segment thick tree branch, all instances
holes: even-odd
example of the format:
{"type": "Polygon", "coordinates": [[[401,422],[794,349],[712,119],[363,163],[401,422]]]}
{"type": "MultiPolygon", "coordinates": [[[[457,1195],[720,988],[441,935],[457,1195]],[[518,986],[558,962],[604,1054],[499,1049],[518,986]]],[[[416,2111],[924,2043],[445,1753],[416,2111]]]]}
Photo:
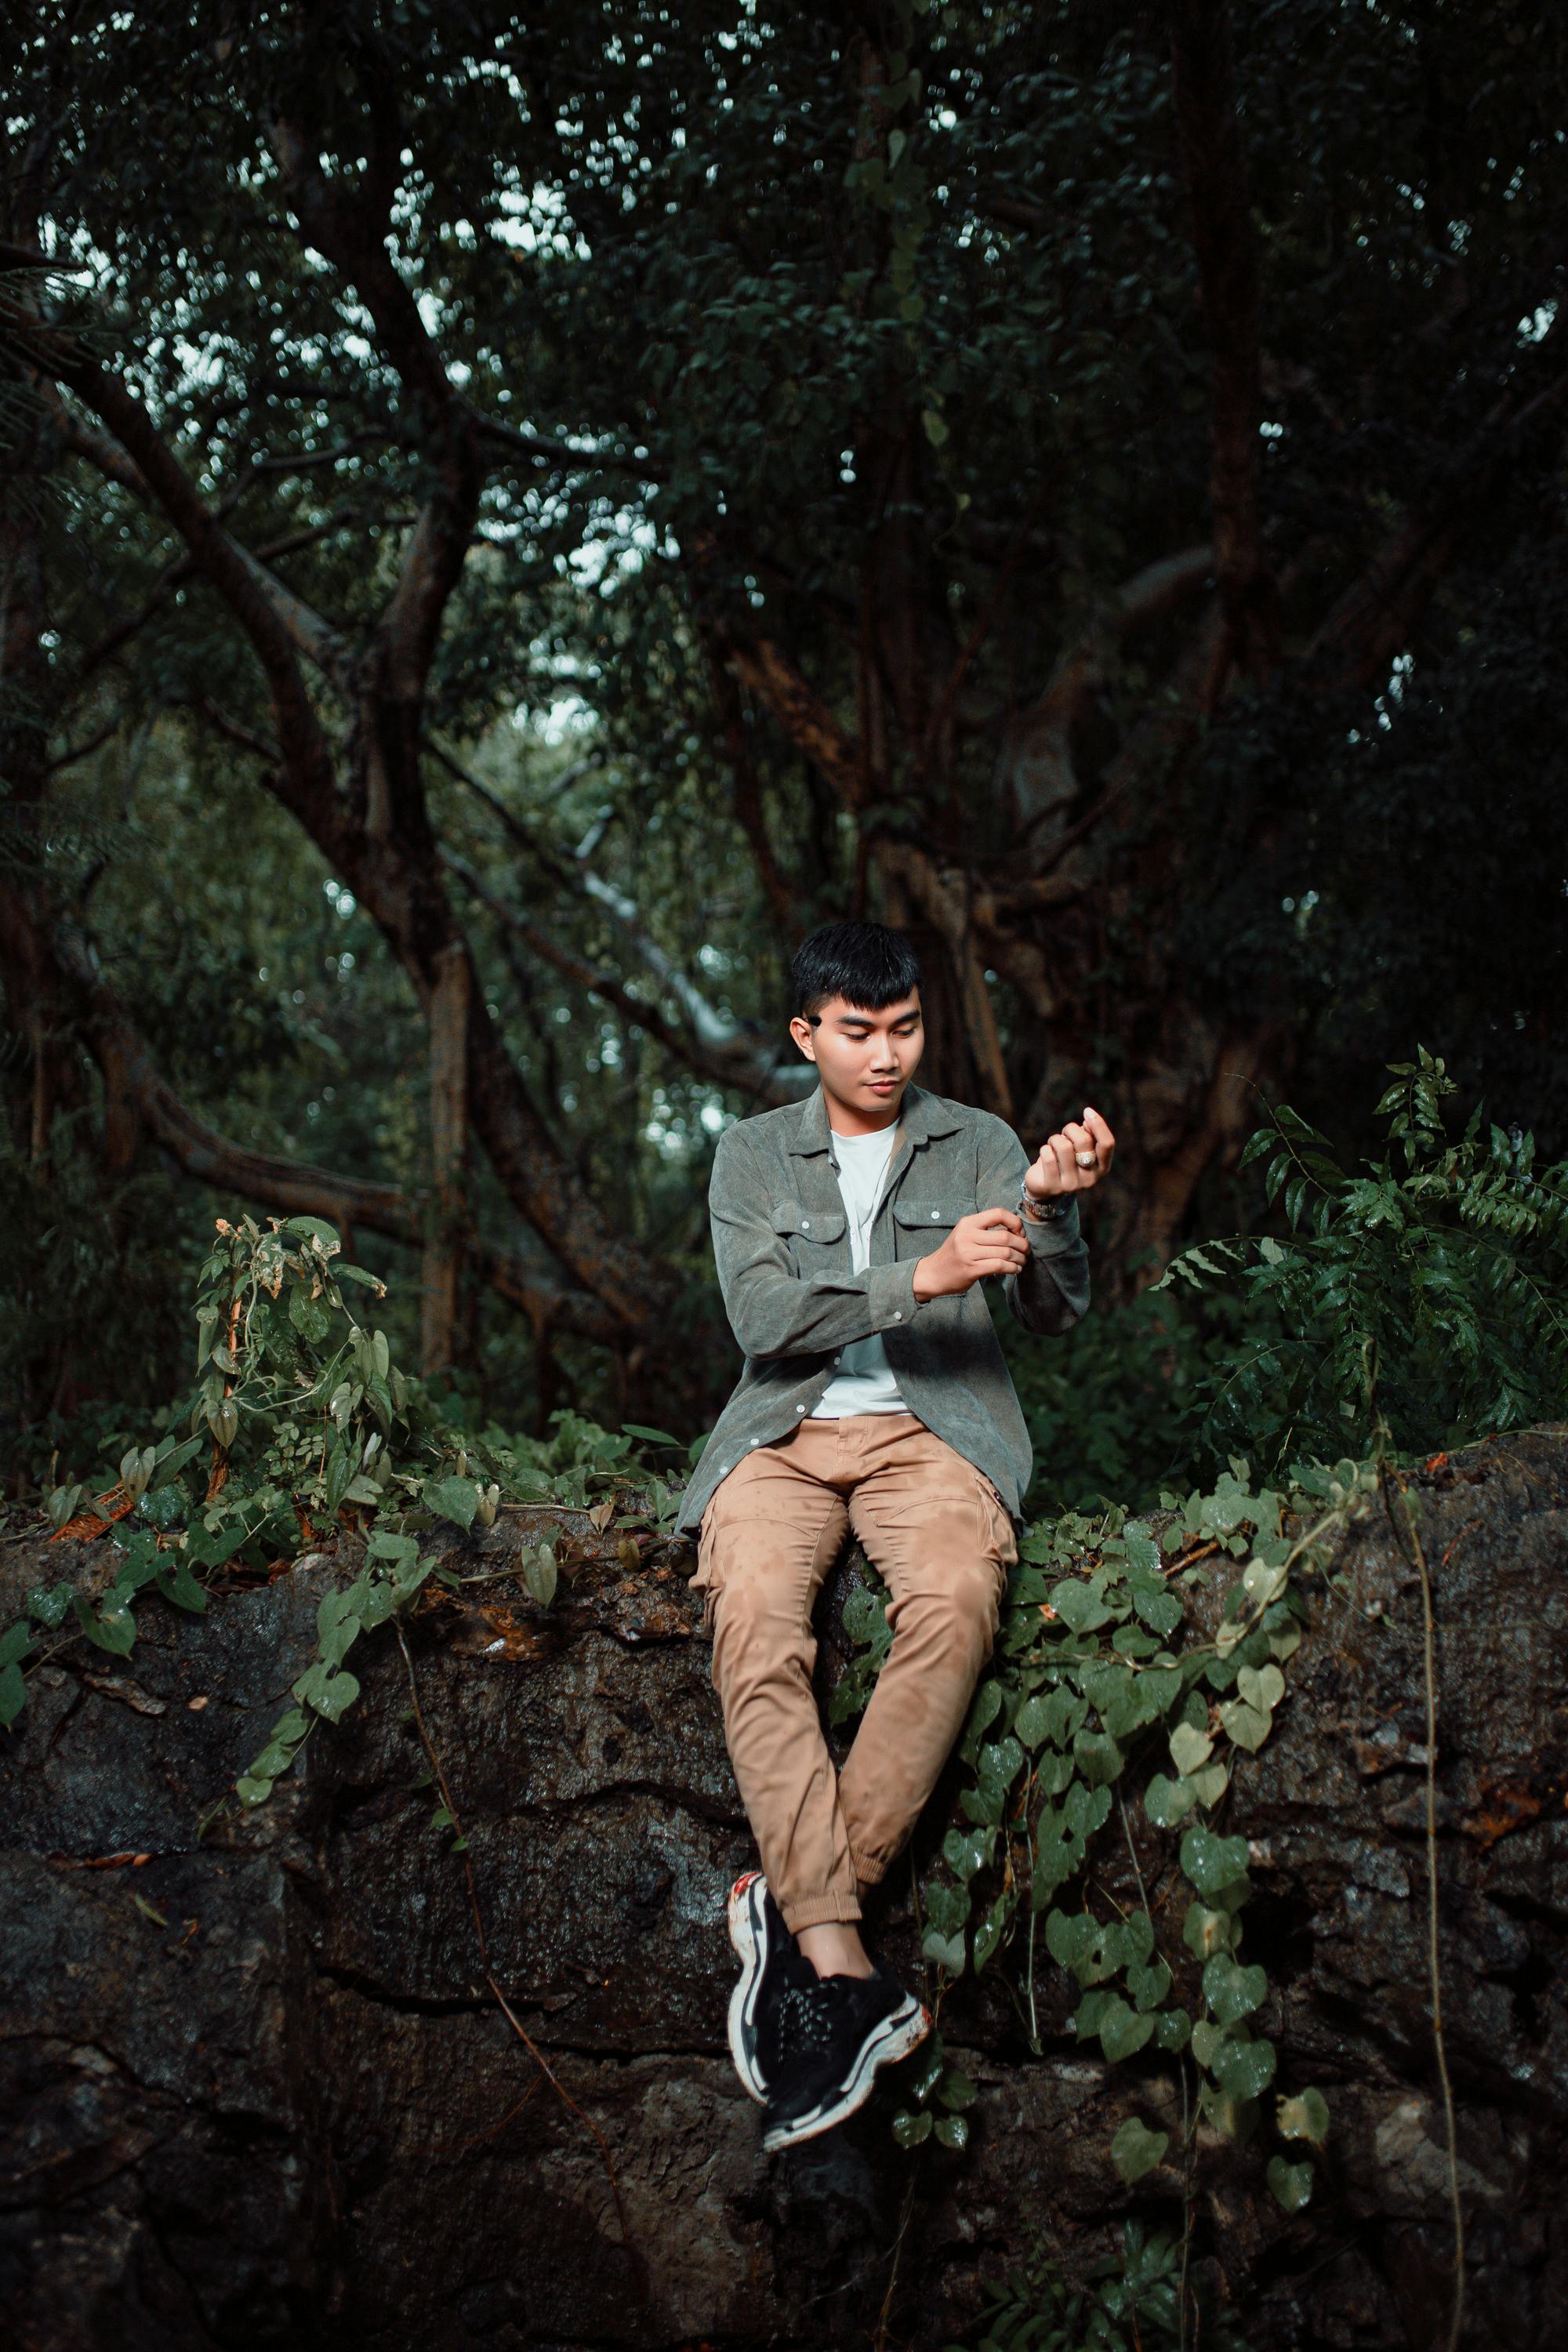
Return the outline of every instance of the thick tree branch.
{"type": "Polygon", "coordinates": [[[777,644],[768,639],[749,640],[731,636],[722,642],[722,656],[731,669],[768,709],[800,751],[828,782],[847,811],[858,811],[868,794],[863,750],[845,730],[777,644]]]}
{"type": "MultiPolygon", "coordinates": [[[[283,193],[298,216],[304,236],[352,282],[374,323],[381,342],[405,384],[432,420],[447,417],[461,403],[421,318],[416,301],[385,249],[385,207],[373,223],[368,207],[354,202],[353,194],[329,182],[304,127],[279,118],[267,125],[267,134],[279,165],[283,193]]],[[[371,194],[379,201],[383,190],[373,187],[371,194]]]]}
{"type": "MultiPolygon", "coordinates": [[[[237,1193],[280,1215],[318,1215],[343,1230],[369,1230],[417,1249],[426,1242],[424,1204],[397,1187],[261,1152],[225,1136],[192,1111],[158,1072],[146,1040],[98,970],[86,938],[74,926],[61,925],[46,937],[29,908],[9,885],[0,885],[0,915],[7,942],[5,958],[14,989],[30,994],[46,979],[71,1013],[103,1076],[111,1123],[142,1128],[191,1180],[237,1193]]],[[[548,1317],[557,1328],[610,1343],[622,1335],[622,1324],[598,1298],[543,1283],[524,1262],[504,1252],[482,1250],[477,1255],[487,1282],[532,1318],[548,1317]]],[[[116,1157],[128,1162],[133,1144],[122,1132],[116,1157]]]]}
{"type": "Polygon", "coordinates": [[[1171,0],[1170,23],[1177,127],[1193,211],[1194,238],[1205,324],[1214,362],[1211,478],[1216,578],[1236,659],[1250,676],[1270,676],[1278,658],[1278,596],[1263,550],[1258,496],[1258,288],[1245,152],[1237,115],[1234,56],[1226,0],[1171,0]]]}
{"type": "Polygon", "coordinates": [[[1304,669],[1326,690],[1384,683],[1394,656],[1408,645],[1415,622],[1449,564],[1467,520],[1484,509],[1510,467],[1518,463],[1534,428],[1552,418],[1568,402],[1568,373],[1563,373],[1518,410],[1505,399],[1497,403],[1425,505],[1398,527],[1321,624],[1302,658],[1304,669]]]}
{"type": "Polygon", "coordinates": [[[779,1085],[758,1041],[731,1026],[729,1041],[709,1045],[681,1032],[655,1007],[632,996],[614,974],[605,973],[563,948],[506,904],[466,860],[443,848],[442,862],[521,945],[590,993],[613,1005],[627,1022],[639,1027],[699,1075],[723,1087],[743,1089],[763,1106],[776,1107],[798,1099],[798,1092],[779,1085]]]}
{"type": "Polygon", "coordinates": [[[1036,835],[1030,846],[1038,860],[1057,846],[1046,825],[1053,815],[1058,818],[1080,790],[1072,755],[1071,734],[1089,713],[1104,684],[1114,647],[1139,630],[1171,613],[1215,574],[1215,551],[1206,545],[1188,549],[1142,568],[1099,607],[1089,628],[1061,655],[1043,696],[1008,730],[999,760],[999,782],[1011,793],[1019,826],[1036,835]]]}
{"type": "MultiPolygon", "coordinates": [[[[346,649],[328,623],[266,567],[278,557],[315,542],[342,520],[336,514],[322,524],[290,532],[255,554],[245,549],[223,528],[221,518],[239,500],[244,486],[236,484],[216,509],[208,508],[149,417],[119,380],[96,368],[86,356],[58,337],[51,340],[53,374],[108,424],[114,437],[95,431],[56,397],[55,415],[62,446],[164,516],[186,542],[187,554],[166,571],[135,624],[110,634],[104,645],[113,650],[139,627],[168,588],[197,571],[225,595],[224,581],[204,551],[221,549],[224,573],[237,580],[242,574],[260,596],[293,648],[342,690],[347,677],[346,649]],[[122,421],[130,421],[132,438],[124,436],[93,391],[103,393],[122,421]],[[134,455],[135,442],[160,453],[151,469],[134,455]]],[[[249,597],[244,611],[225,594],[243,625],[256,599],[249,597]]],[[[82,665],[81,676],[106,656],[95,651],[82,665]]]]}
{"type": "Polygon", "coordinates": [[[185,543],[196,569],[214,588],[239,624],[267,677],[276,731],[285,759],[277,788],[296,814],[308,807],[318,819],[333,797],[333,760],[298,664],[302,651],[330,668],[338,667],[341,649],[324,623],[234,541],[210,511],[144,409],[120,380],[86,355],[73,339],[55,338],[51,371],[107,427],[145,483],[150,496],[185,543]]]}
{"type": "Polygon", "coordinates": [[[735,677],[710,636],[706,636],[704,646],[710,681],[723,735],[731,774],[731,798],[736,818],[750,845],[763,890],[784,935],[791,938],[798,929],[793,895],[774,855],[764,818],[761,786],[747,734],[746,718],[735,677]]]}
{"type": "MultiPolygon", "coordinates": [[[[964,1025],[986,1107],[1007,1118],[1011,1113],[1011,1095],[969,898],[968,877],[961,871],[943,872],[920,844],[879,829],[868,835],[868,852],[942,938],[952,957],[964,1025]]],[[[728,639],[723,649],[732,669],[751,687],[852,813],[864,805],[866,773],[861,748],[837,721],[775,641],[728,639]]],[[[1017,971],[1033,995],[1044,978],[1034,951],[1024,943],[1017,971]]]]}
{"type": "MultiPolygon", "coordinates": [[[[662,985],[677,998],[691,1024],[692,1038],[683,1040],[673,1027],[663,1033],[650,1024],[649,1009],[626,997],[631,1016],[687,1058],[705,1050],[715,1064],[704,1073],[715,1076],[732,1054],[750,1075],[722,1076],[721,1083],[742,1085],[754,1091],[759,1080],[770,1082],[757,1060],[757,1048],[732,1019],[719,1013],[680,968],[647,932],[635,902],[599,876],[588,864],[589,844],[567,856],[554,851],[510,810],[492,788],[432,738],[426,744],[442,766],[478,797],[497,817],[521,849],[561,887],[593,900],[610,913],[662,985]]],[[[513,919],[461,861],[442,851],[443,861],[509,922],[513,919]]],[[[544,944],[542,934],[534,934],[540,951],[558,963],[562,952],[544,944]]],[[[574,977],[590,970],[583,965],[574,977]]]]}

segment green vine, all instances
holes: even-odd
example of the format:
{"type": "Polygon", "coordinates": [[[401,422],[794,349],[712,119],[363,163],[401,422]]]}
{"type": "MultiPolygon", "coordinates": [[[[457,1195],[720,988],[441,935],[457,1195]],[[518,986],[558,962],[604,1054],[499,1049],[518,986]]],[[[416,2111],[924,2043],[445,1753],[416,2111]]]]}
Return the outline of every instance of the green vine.
{"type": "MultiPolygon", "coordinates": [[[[1260,1748],[1286,1696],[1285,1666],[1301,1643],[1302,1573],[1322,1566],[1349,1522],[1365,1515],[1379,1483],[1374,1463],[1306,1467],[1288,1490],[1251,1492],[1248,1464],[1236,1459],[1212,1492],[1163,1496],[1161,1513],[1138,1519],[1116,1506],[1097,1518],[1072,1512],[1029,1530],[1011,1576],[992,1670],[978,1689],[957,1751],[973,1775],[958,1801],[967,1823],[946,1833],[942,1867],[923,1886],[923,1952],[945,1987],[1021,1946],[1020,2011],[1032,2048],[1041,2052],[1036,1986],[1042,1948],[1080,1988],[1072,2030],[1116,2063],[1152,2047],[1179,2069],[1184,2120],[1180,2161],[1188,2160],[1201,2119],[1239,2142],[1258,2131],[1268,2093],[1279,2147],[1268,2162],[1268,2185],[1286,2211],[1299,2210],[1312,2195],[1312,2152],[1328,2136],[1328,2104],[1316,2087],[1279,2094],[1275,2047],[1255,2025],[1269,1992],[1265,1970],[1242,1959],[1242,1914],[1250,1891],[1247,1841],[1215,1825],[1239,1756],[1260,1748]],[[1142,1765],[1143,1816],[1160,1832],[1181,1829],[1178,1883],[1187,1890],[1178,1948],[1161,1943],[1125,1806],[1123,1781],[1142,1765]],[[1102,1833],[1125,1840],[1142,1896],[1127,1912],[1065,1902],[1102,1833]],[[1215,1556],[1244,1561],[1211,1635],[1198,1633],[1189,1605],[1209,1584],[1215,1556]]],[[[948,2063],[939,2031],[927,2045],[892,2130],[900,2146],[966,2144],[973,2086],[948,2063]]],[[[836,1714],[851,1712],[889,1645],[882,1601],[868,1589],[846,1616],[865,1641],[836,1714]]],[[[1167,2158],[1172,2133],[1134,2116],[1121,2126],[1108,2152],[1128,2186],[1167,2158]]]]}

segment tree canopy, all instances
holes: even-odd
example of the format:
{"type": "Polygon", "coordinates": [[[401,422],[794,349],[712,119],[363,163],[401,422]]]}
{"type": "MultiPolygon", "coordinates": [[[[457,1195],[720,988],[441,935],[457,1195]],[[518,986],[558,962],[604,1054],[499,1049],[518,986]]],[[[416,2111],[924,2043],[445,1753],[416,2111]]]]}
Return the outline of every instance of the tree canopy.
{"type": "Polygon", "coordinates": [[[903,0],[839,11],[356,0],[323,10],[237,0],[35,8],[6,60],[3,314],[9,468],[0,530],[0,967],[10,1016],[5,1170],[22,1423],[138,1380],[174,1388],[180,1330],[161,1302],[214,1196],[319,1215],[424,1261],[426,1364],[473,1356],[540,1414],[563,1392],[696,1423],[731,1372],[706,1266],[705,1160],[726,1120],[800,1093],[785,1028],[788,955],[815,922],[864,912],[908,930],[926,971],[927,1083],[1005,1116],[1030,1146],[1089,1099],[1122,1142],[1093,1239],[1107,1289],[1131,1288],[1213,1220],[1261,1096],[1280,1086],[1349,1150],[1363,1142],[1382,1066],[1425,1038],[1468,1091],[1560,1153],[1568,1108],[1554,1032],[1563,948],[1563,250],[1568,26],[1509,0],[928,6],[903,0]]]}

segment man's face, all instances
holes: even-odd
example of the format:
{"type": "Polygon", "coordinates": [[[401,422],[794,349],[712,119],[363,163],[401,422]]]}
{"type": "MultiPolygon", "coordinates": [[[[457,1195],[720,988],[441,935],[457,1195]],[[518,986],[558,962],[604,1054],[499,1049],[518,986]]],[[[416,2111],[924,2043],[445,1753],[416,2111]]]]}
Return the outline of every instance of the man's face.
{"type": "Polygon", "coordinates": [[[918,988],[904,1000],[876,1011],[853,1005],[842,997],[834,997],[819,1007],[816,1026],[798,1014],[791,1023],[791,1033],[805,1054],[818,1065],[827,1094],[877,1123],[877,1114],[895,1109],[921,1057],[925,1042],[918,988]]]}

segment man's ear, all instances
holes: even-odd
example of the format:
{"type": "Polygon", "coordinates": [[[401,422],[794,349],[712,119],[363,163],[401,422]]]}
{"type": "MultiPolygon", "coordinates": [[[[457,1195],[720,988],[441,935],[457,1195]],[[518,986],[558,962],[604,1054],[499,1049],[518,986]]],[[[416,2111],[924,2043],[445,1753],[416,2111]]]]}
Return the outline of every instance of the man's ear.
{"type": "Polygon", "coordinates": [[[810,1025],[804,1017],[799,1015],[793,1017],[789,1025],[792,1036],[806,1058],[815,1064],[816,1058],[812,1046],[812,1034],[810,1025]]]}

